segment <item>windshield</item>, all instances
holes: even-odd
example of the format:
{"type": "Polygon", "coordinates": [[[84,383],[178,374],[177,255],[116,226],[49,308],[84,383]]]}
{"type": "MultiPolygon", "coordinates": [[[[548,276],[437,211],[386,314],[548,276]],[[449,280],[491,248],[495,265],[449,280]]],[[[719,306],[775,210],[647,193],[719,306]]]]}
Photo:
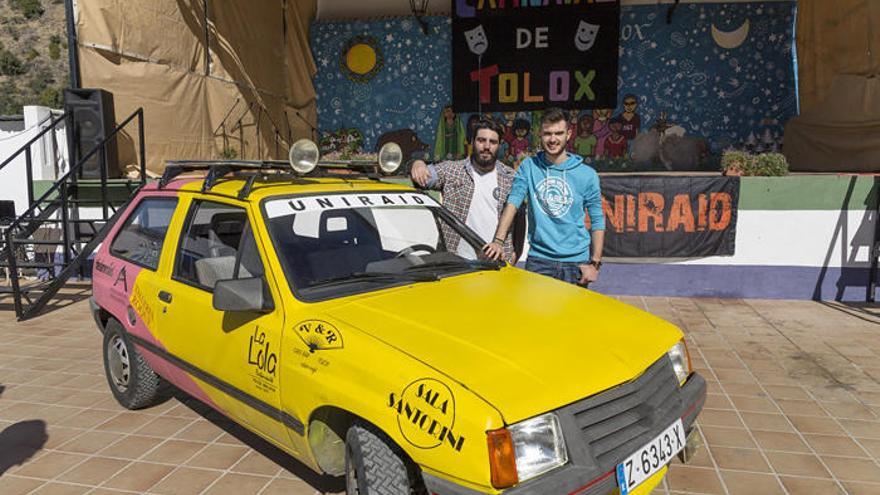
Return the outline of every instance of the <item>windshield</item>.
{"type": "Polygon", "coordinates": [[[290,197],[265,201],[265,211],[274,245],[290,285],[299,298],[309,301],[319,300],[409,283],[436,281],[444,277],[485,269],[497,269],[500,264],[483,259],[478,237],[424,193],[361,193],[290,197]]]}

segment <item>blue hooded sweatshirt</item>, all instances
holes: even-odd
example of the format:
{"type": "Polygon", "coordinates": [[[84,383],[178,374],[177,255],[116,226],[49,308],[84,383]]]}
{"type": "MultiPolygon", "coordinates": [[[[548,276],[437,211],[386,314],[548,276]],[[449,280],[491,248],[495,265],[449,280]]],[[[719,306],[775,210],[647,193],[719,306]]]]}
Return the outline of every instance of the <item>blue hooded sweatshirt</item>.
{"type": "Polygon", "coordinates": [[[571,262],[589,262],[591,237],[584,224],[584,211],[590,215],[591,230],[604,230],[605,226],[598,173],[584,162],[581,156],[569,152],[567,161],[554,165],[546,161],[543,151],[536,156],[525,159],[517,170],[507,202],[518,208],[528,196],[528,208],[530,256],[554,261],[571,262]]]}

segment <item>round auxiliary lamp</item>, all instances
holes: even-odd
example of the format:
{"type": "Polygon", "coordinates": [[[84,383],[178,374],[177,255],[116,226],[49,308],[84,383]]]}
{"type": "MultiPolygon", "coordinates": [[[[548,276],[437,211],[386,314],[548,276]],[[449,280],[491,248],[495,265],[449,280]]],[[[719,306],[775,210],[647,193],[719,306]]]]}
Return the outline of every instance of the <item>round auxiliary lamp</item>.
{"type": "Polygon", "coordinates": [[[392,175],[403,163],[403,153],[401,147],[393,142],[389,142],[381,147],[375,160],[320,160],[320,152],[318,146],[311,140],[304,138],[295,142],[290,148],[288,157],[290,166],[297,174],[306,175],[313,171],[319,164],[328,166],[329,169],[340,168],[347,170],[367,171],[371,170],[375,171],[378,164],[378,171],[385,175],[392,175]]]}
{"type": "Polygon", "coordinates": [[[292,169],[297,173],[303,175],[310,173],[317,165],[320,155],[318,147],[313,141],[305,138],[296,141],[291,147],[289,151],[289,163],[292,169]]]}
{"type": "Polygon", "coordinates": [[[396,142],[388,142],[380,148],[378,155],[378,164],[381,171],[386,175],[391,175],[400,167],[403,161],[403,153],[401,148],[396,142]]]}

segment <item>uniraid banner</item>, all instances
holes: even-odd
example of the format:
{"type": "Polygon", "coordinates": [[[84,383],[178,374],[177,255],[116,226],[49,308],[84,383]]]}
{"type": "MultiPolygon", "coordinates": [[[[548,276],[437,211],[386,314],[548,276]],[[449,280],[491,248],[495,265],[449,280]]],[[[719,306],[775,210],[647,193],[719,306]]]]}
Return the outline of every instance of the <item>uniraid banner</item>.
{"type": "Polygon", "coordinates": [[[604,257],[693,257],[734,254],[740,181],[738,177],[667,177],[645,176],[603,176],[601,181],[606,227],[604,257]]]}
{"type": "Polygon", "coordinates": [[[539,110],[553,106],[565,108],[616,108],[617,102],[620,9],[619,0],[452,0],[453,107],[456,112],[512,111],[539,110]]]}

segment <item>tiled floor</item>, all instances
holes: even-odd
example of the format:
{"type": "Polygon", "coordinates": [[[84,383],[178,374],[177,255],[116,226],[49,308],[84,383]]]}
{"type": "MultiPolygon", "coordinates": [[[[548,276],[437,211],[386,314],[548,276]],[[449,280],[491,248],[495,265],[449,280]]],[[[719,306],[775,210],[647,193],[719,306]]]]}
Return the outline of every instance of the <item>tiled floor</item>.
{"type": "MultiPolygon", "coordinates": [[[[674,464],[658,494],[880,494],[880,307],[861,307],[793,301],[737,300],[632,297],[622,299],[680,325],[688,335],[693,362],[709,383],[709,398],[698,424],[705,444],[691,465],[674,464]]],[[[182,494],[304,494],[340,492],[340,481],[316,475],[292,459],[192,400],[179,396],[151,409],[131,413],[118,406],[107,389],[101,363],[100,336],[89,316],[85,300],[18,324],[10,311],[0,311],[0,494],[94,494],[119,493],[182,494]]]]}

